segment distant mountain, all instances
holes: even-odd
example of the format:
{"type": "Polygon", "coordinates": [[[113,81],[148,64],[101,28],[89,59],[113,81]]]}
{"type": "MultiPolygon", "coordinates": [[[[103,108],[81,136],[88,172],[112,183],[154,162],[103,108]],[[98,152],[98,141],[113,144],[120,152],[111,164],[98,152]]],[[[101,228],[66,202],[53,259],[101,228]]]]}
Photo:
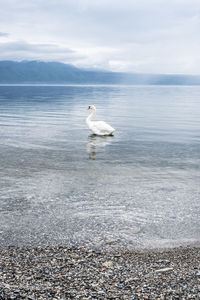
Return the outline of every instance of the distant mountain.
{"type": "Polygon", "coordinates": [[[55,83],[78,84],[125,84],[148,85],[200,85],[200,76],[182,75],[142,74],[113,72],[97,70],[86,70],[77,68],[72,65],[55,62],[27,61],[18,62],[12,61],[0,61],[0,84],[7,83],[55,83]]]}

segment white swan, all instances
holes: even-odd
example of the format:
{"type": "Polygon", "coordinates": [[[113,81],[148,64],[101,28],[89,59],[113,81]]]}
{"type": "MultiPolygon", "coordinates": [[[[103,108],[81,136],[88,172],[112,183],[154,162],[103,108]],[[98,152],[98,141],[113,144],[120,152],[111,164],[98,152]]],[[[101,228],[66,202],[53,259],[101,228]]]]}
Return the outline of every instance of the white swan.
{"type": "Polygon", "coordinates": [[[87,117],[86,122],[89,128],[95,135],[99,135],[103,136],[108,135],[112,135],[115,130],[114,128],[113,128],[108,124],[103,121],[97,121],[95,122],[90,120],[95,116],[96,112],[96,109],[94,105],[90,105],[92,106],[88,106],[88,110],[91,109],[92,111],[92,113],[87,117]]]}

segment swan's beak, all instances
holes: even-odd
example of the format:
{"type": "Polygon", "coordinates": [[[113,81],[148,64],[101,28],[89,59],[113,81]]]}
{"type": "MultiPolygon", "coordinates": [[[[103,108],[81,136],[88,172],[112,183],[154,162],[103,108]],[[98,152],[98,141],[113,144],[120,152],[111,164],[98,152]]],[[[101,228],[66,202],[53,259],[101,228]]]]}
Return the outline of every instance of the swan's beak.
{"type": "Polygon", "coordinates": [[[92,107],[88,106],[88,110],[92,107]]]}

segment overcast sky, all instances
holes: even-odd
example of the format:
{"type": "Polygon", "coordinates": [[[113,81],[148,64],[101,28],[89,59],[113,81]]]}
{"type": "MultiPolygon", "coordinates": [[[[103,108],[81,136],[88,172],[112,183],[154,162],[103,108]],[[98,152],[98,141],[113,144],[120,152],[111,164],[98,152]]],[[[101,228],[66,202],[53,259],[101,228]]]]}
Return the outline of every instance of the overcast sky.
{"type": "Polygon", "coordinates": [[[56,61],[73,64],[79,67],[109,69],[107,70],[149,73],[165,73],[200,74],[200,0],[0,0],[0,60],[35,60],[56,61]]]}

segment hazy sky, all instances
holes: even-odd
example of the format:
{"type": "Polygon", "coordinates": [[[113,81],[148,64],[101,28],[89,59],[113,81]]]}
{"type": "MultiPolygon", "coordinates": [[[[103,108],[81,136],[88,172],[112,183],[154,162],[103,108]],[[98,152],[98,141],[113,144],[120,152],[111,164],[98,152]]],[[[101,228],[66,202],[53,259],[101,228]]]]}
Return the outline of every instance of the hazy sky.
{"type": "Polygon", "coordinates": [[[119,71],[150,73],[177,73],[200,74],[200,0],[5,0],[0,0],[0,60],[34,60],[57,61],[73,64],[80,67],[98,68],[119,71]]]}

